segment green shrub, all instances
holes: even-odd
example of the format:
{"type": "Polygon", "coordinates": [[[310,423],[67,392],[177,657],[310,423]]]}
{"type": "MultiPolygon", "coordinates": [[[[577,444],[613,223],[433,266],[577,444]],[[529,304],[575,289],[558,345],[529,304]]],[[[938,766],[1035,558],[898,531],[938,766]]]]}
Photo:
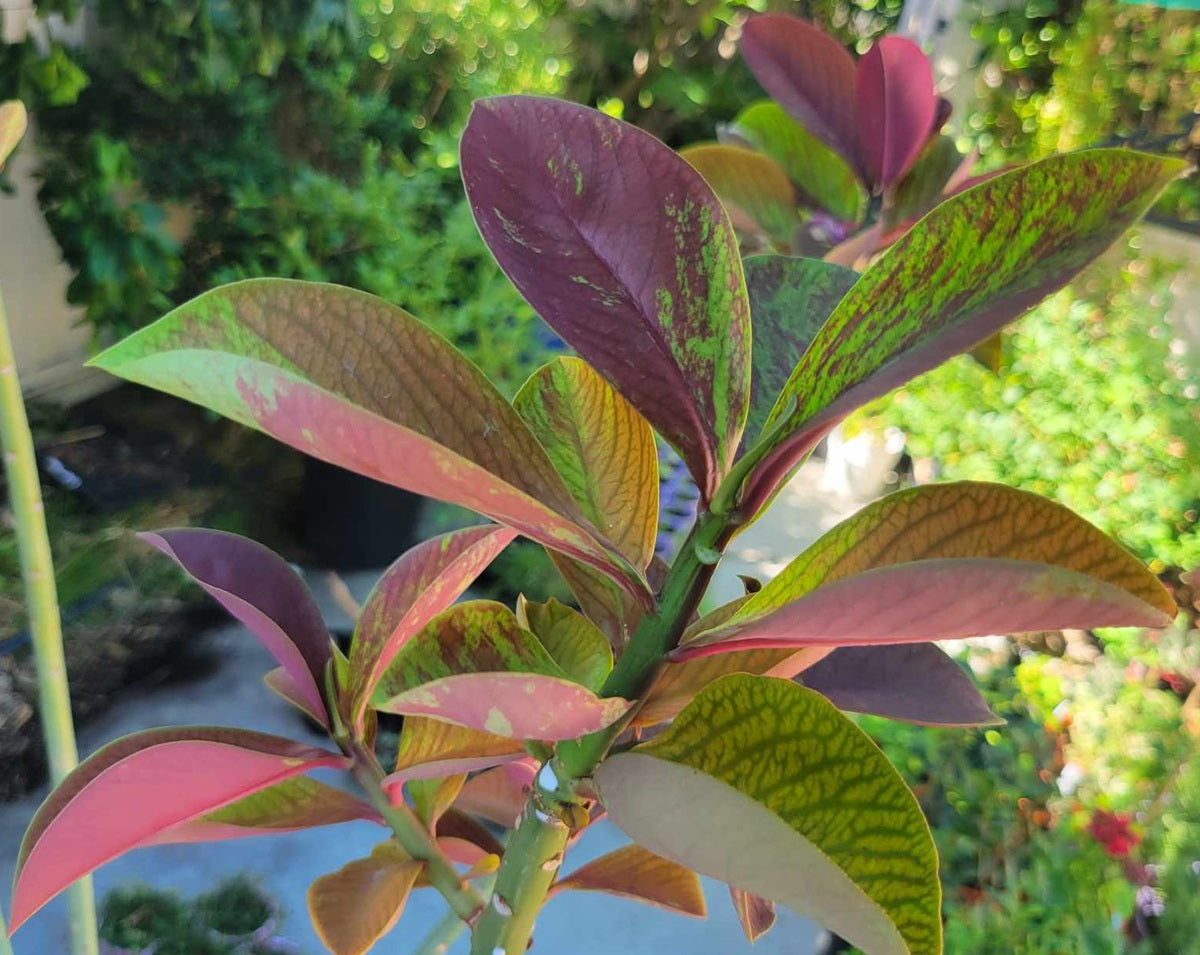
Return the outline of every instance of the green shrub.
{"type": "Polygon", "coordinates": [[[1200,478],[1193,463],[1200,458],[1200,403],[1196,402],[1199,376],[1192,362],[1183,360],[1164,316],[1170,308],[1169,271],[1164,265],[1135,260],[1124,263],[1113,286],[1086,296],[1066,290],[1026,317],[1007,337],[1005,366],[997,376],[970,359],[958,358],[905,387],[877,412],[882,423],[898,426],[908,434],[913,456],[936,459],[945,478],[1001,481],[1055,498],[1113,534],[1158,571],[1170,566],[1190,568],[1200,563],[1200,478]]]}

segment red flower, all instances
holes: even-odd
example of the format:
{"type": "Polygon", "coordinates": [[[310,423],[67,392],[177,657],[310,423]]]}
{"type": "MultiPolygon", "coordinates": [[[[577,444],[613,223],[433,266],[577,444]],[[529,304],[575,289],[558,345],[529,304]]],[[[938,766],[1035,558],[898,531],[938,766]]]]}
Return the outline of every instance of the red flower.
{"type": "Polygon", "coordinates": [[[1103,846],[1108,855],[1114,858],[1121,858],[1128,855],[1130,851],[1140,843],[1141,837],[1130,829],[1131,817],[1122,813],[1114,813],[1103,810],[1095,810],[1088,827],[1088,832],[1097,842],[1103,846]]]}

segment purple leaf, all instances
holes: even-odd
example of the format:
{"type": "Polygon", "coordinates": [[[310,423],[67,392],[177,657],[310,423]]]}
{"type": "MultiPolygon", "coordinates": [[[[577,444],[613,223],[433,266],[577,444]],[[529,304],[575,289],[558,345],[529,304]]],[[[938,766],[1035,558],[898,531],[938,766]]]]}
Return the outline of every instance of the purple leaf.
{"type": "Polygon", "coordinates": [[[262,642],[282,666],[294,693],[290,698],[324,724],[329,725],[322,693],[326,665],[331,658],[331,641],[317,605],[297,573],[282,558],[261,544],[231,533],[202,529],[181,528],[142,533],[141,537],[173,560],[262,642]]]}
{"type": "Polygon", "coordinates": [[[913,41],[899,36],[887,36],[878,41],[858,62],[855,83],[855,100],[858,113],[859,163],[864,179],[877,191],[888,188],[908,170],[931,135],[938,110],[930,61],[913,41]]]}
{"type": "Polygon", "coordinates": [[[707,499],[731,465],[744,420],[749,368],[749,313],[736,238],[726,212],[703,178],[674,152],[644,132],[601,113],[571,103],[535,97],[498,97],[477,101],[460,144],[463,180],[480,232],[505,273],[548,323],[680,451],[707,499]]]}

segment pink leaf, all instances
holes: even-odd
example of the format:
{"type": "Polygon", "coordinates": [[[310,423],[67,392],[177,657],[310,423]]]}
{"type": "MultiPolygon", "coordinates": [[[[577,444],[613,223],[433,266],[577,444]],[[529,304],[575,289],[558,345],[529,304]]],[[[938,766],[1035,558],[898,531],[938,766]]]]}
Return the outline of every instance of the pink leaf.
{"type": "Polygon", "coordinates": [[[537,763],[530,757],[480,773],[467,781],[454,804],[457,809],[505,827],[512,828],[525,805],[527,796],[537,771],[537,763]]]}
{"type": "Polygon", "coordinates": [[[12,905],[12,931],[22,924],[45,903],[76,880],[127,851],[148,844],[168,830],[314,768],[345,766],[343,756],[282,738],[239,729],[199,727],[182,727],[138,732],[107,745],[76,768],[42,804],[29,827],[19,853],[12,905]]]}
{"type": "Polygon", "coordinates": [[[862,175],[875,191],[885,189],[900,178],[911,166],[930,137],[938,110],[930,61],[913,41],[899,36],[887,36],[878,41],[858,62],[855,83],[855,96],[859,125],[859,161],[862,175]]]}

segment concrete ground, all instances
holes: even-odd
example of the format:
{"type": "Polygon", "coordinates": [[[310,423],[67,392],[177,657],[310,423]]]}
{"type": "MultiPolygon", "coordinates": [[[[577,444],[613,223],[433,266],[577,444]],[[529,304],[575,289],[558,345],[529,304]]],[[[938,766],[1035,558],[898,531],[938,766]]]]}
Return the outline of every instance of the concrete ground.
{"type": "MultiPolygon", "coordinates": [[[[252,873],[278,898],[286,913],[282,933],[311,955],[324,952],[305,911],[304,894],[311,880],[363,855],[386,836],[383,830],[366,822],[300,833],[212,844],[156,847],[135,851],[103,867],[95,875],[97,894],[136,881],[193,895],[205,891],[223,876],[252,873]]],[[[196,638],[212,646],[214,671],[186,684],[160,687],[133,695],[80,732],[80,752],[89,753],[113,738],[147,727],[172,724],[229,724],[320,742],[291,709],[262,687],[261,676],[274,665],[270,657],[242,628],[232,625],[196,638]]],[[[551,901],[540,918],[535,940],[539,952],[585,955],[635,955],[684,950],[698,955],[749,951],[722,884],[705,880],[710,914],[706,922],[684,918],[644,905],[596,893],[564,893],[551,901]]],[[[714,581],[713,604],[741,595],[740,573],[767,578],[855,506],[822,490],[818,465],[806,466],[775,502],[770,513],[735,540],[714,581]]],[[[446,909],[432,890],[415,892],[397,928],[374,949],[382,955],[412,951],[446,909]]],[[[14,938],[15,955],[66,954],[65,905],[60,897],[35,916],[14,938]]],[[[21,802],[0,807],[0,885],[9,886],[21,835],[44,792],[21,802]]],[[[761,955],[810,953],[817,933],[812,922],[781,910],[778,925],[752,949],[761,955]]],[[[568,859],[567,871],[628,841],[613,825],[603,822],[585,836],[568,859]]],[[[351,582],[359,597],[371,581],[360,576],[351,582]]],[[[466,952],[461,938],[451,952],[466,952]]]]}

